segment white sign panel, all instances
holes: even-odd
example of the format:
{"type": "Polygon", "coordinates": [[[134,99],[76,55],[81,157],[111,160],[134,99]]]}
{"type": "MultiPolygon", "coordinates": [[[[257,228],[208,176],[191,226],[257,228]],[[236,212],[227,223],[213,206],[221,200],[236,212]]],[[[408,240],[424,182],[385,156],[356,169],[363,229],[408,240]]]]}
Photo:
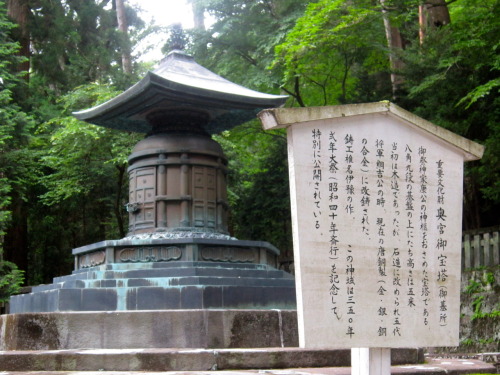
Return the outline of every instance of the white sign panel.
{"type": "Polygon", "coordinates": [[[381,114],[370,114],[340,118],[319,120],[293,125],[288,128],[289,160],[291,186],[300,342],[303,347],[320,348],[438,346],[458,346],[460,297],[462,184],[464,156],[439,139],[403,120],[381,114]]]}

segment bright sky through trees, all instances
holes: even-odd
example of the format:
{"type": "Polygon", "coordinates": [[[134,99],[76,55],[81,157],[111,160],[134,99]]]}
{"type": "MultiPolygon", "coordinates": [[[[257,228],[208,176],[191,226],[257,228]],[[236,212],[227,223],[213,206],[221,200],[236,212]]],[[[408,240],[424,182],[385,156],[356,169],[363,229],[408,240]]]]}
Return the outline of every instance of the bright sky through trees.
{"type": "Polygon", "coordinates": [[[164,26],[168,26],[174,23],[181,23],[184,28],[193,28],[193,19],[191,7],[186,0],[129,0],[129,4],[132,6],[136,5],[144,10],[143,18],[146,20],[154,19],[157,24],[164,26]]]}
{"type": "MultiPolygon", "coordinates": [[[[155,24],[166,27],[176,23],[181,23],[184,29],[189,29],[194,27],[192,7],[187,0],[126,0],[130,6],[137,6],[143,10],[141,17],[147,22],[153,21],[155,24]]],[[[164,57],[160,50],[165,42],[165,34],[159,35],[152,35],[145,41],[159,47],[141,56],[140,60],[145,61],[159,61],[164,57]]],[[[205,20],[207,26],[210,22],[210,18],[206,13],[205,20]]]]}

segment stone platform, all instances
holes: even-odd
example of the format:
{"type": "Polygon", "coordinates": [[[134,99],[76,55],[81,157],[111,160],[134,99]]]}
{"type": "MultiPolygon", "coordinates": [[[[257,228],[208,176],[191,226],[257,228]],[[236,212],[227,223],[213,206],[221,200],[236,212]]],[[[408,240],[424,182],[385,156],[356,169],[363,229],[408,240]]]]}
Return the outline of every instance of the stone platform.
{"type": "Polygon", "coordinates": [[[207,261],[191,261],[157,262],[150,261],[143,263],[114,263],[78,269],[70,275],[54,278],[53,284],[35,286],[29,294],[13,296],[10,301],[10,313],[73,311],[126,311],[149,310],[192,309],[295,309],[295,284],[293,276],[266,264],[207,261]]]}
{"type": "Polygon", "coordinates": [[[164,348],[239,348],[288,347],[298,347],[297,319],[295,310],[231,310],[214,309],[210,310],[185,310],[106,312],[74,312],[32,313],[0,315],[0,350],[14,351],[37,350],[61,350],[87,348],[98,349],[130,349],[141,348],[145,349],[164,348]]]}

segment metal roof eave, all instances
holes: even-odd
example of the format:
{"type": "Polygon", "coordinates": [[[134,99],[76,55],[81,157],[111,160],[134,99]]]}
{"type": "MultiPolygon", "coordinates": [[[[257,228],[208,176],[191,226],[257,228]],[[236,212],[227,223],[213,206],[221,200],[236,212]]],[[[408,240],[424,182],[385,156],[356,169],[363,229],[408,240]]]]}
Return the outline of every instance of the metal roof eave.
{"type": "MultiPolygon", "coordinates": [[[[266,95],[262,97],[237,95],[220,91],[214,91],[194,86],[187,85],[164,78],[152,72],[148,72],[144,78],[124,92],[102,104],[82,111],[74,112],[73,115],[80,120],[106,127],[141,132],[147,132],[150,127],[143,115],[154,108],[171,107],[191,107],[204,110],[210,115],[211,121],[216,121],[217,117],[229,111],[250,111],[255,117],[256,111],[272,107],[282,106],[289,96],[266,95]]],[[[231,127],[239,124],[226,124],[231,127]]]]}

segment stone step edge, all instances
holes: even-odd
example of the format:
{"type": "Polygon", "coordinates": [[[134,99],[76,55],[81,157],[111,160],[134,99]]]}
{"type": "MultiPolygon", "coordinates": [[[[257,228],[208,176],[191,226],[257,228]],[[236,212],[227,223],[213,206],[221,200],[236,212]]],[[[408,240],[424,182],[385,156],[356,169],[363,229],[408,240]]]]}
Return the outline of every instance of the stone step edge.
{"type": "Polygon", "coordinates": [[[284,279],[274,279],[256,278],[252,279],[232,278],[217,278],[185,277],[170,284],[166,284],[170,281],[166,280],[163,284],[161,277],[157,280],[153,279],[138,278],[134,279],[96,280],[87,280],[80,283],[66,282],[57,283],[34,287],[30,292],[17,294],[20,295],[33,293],[41,293],[62,290],[68,290],[97,289],[95,290],[107,289],[111,290],[118,289],[151,288],[178,289],[192,287],[211,287],[220,288],[224,287],[273,288],[288,288],[295,289],[295,282],[284,279]],[[106,286],[106,281],[116,281],[116,286],[110,283],[106,286]],[[104,285],[96,285],[102,281],[104,285]]]}
{"type": "MultiPolygon", "coordinates": [[[[0,371],[205,371],[228,370],[263,369],[276,369],[314,367],[341,367],[350,366],[350,349],[342,349],[336,350],[324,349],[275,348],[230,349],[90,349],[68,350],[16,351],[0,351],[0,371]]],[[[398,356],[398,351],[407,349],[392,349],[392,365],[399,365],[408,362],[407,356],[398,356]]],[[[415,358],[423,362],[423,350],[413,349],[415,358]]]]}

